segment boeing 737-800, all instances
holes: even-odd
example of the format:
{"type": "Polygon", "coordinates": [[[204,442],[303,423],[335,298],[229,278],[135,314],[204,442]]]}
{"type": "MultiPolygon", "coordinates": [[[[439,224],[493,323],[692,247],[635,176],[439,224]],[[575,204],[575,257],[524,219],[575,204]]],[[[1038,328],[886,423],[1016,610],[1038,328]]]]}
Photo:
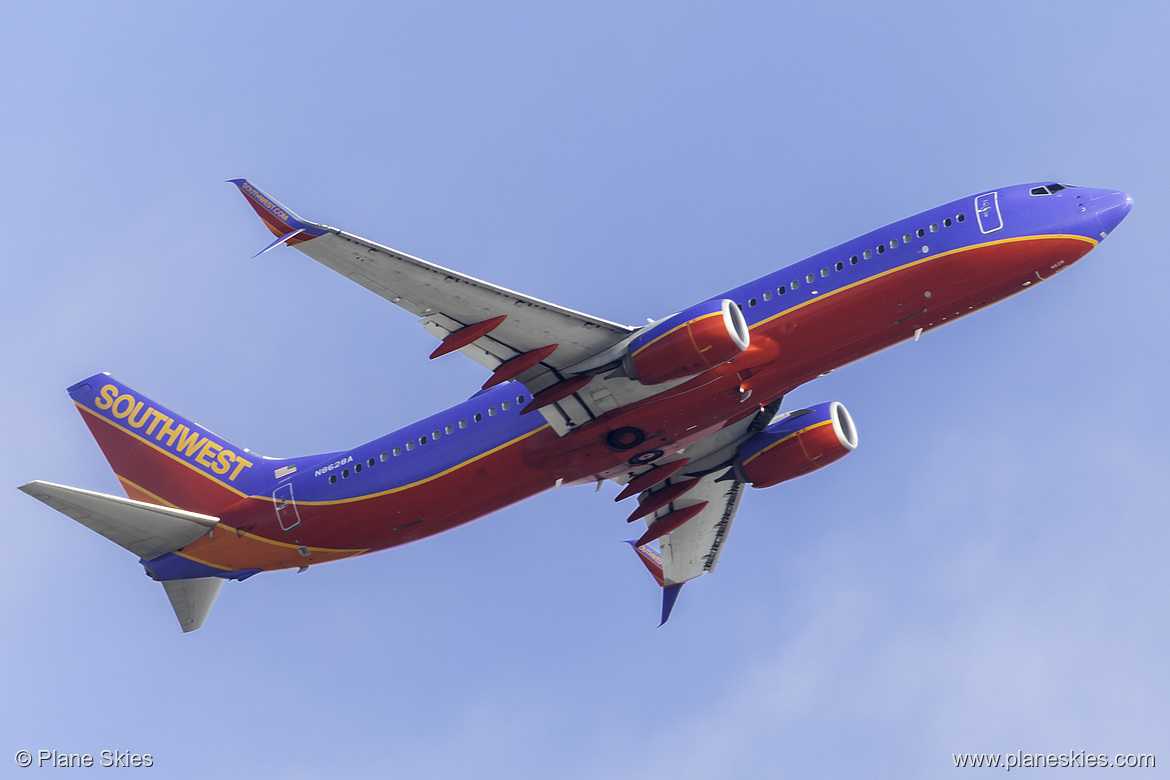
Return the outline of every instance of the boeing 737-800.
{"type": "Polygon", "coordinates": [[[326,225],[305,221],[244,179],[233,181],[276,238],[266,249],[291,246],[414,315],[439,342],[431,358],[461,351],[490,373],[480,390],[460,404],[352,449],[294,458],[266,458],[229,442],[106,374],[89,377],[67,389],[129,497],[123,498],[36,480],[20,488],[129,550],[165,589],[184,632],[201,627],[223,583],[271,570],[297,569],[401,545],[448,530],[558,485],[612,481],[624,485],[616,500],[637,498],[626,519],[647,527],[631,545],[664,591],[661,621],[666,622],[682,584],[716,567],[746,486],[769,487],[833,463],[857,447],[857,428],[838,401],[783,412],[782,397],[812,379],[1045,281],[1086,255],[1125,218],[1133,202],[1124,192],[1048,183],[1025,184],[979,193],[909,217],[695,304],[659,321],[635,328],[566,309],[438,266],[326,225]]]}

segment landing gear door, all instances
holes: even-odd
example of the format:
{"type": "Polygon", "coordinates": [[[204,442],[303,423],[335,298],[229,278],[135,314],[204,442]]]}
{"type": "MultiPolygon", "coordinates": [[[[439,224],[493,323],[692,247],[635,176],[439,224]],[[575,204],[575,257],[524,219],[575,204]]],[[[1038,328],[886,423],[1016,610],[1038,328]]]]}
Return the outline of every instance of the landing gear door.
{"type": "Polygon", "coordinates": [[[299,525],[301,521],[293,496],[292,483],[285,483],[275,489],[273,495],[274,505],[278,521],[282,530],[287,531],[299,525]]]}
{"type": "Polygon", "coordinates": [[[1003,226],[1002,218],[998,204],[997,192],[991,192],[986,194],[980,195],[975,198],[975,209],[981,232],[987,234],[1001,230],[1003,226]]]}

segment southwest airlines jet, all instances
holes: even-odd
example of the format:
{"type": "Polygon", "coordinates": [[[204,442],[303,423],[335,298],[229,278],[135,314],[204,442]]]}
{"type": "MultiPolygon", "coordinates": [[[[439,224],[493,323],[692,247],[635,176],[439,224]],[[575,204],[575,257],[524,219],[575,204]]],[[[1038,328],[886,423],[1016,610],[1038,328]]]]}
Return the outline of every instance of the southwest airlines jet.
{"type": "Polygon", "coordinates": [[[92,375],[67,389],[126,492],[128,499],[36,480],[21,489],[132,552],[152,578],[162,583],[184,632],[200,628],[224,582],[271,570],[297,569],[393,547],[446,531],[556,486],[614,481],[624,486],[615,500],[629,500],[628,522],[642,521],[630,545],[664,591],[661,619],[666,622],[682,584],[716,568],[746,486],[769,487],[832,463],[858,446],[857,427],[838,401],[783,411],[782,397],[805,382],[1047,280],[1094,249],[1129,213],[1133,200],[1123,192],[1044,182],[982,192],[899,221],[638,328],[626,326],[551,304],[438,266],[335,228],[302,219],[242,178],[233,181],[276,238],[267,248],[291,246],[410,313],[440,342],[431,358],[458,351],[487,369],[482,389],[460,404],[352,449],[294,458],[268,458],[231,443],[107,374],[92,375]]]}

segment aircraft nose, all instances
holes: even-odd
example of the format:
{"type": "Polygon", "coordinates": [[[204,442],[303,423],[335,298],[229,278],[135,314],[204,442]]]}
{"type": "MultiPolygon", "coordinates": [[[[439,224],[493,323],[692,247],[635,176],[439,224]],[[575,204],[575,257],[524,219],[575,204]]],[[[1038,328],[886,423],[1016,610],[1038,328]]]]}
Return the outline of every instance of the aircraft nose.
{"type": "Polygon", "coordinates": [[[1091,199],[1102,229],[1102,237],[1112,232],[1128,214],[1132,208],[1133,202],[1132,197],[1124,192],[1118,191],[1102,190],[1091,199]]]}

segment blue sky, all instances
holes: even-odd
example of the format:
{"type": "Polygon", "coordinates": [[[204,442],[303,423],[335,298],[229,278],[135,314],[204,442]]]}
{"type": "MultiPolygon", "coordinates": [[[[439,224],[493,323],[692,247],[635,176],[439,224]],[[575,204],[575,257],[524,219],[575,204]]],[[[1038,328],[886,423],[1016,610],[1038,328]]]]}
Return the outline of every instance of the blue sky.
{"type": "Polygon", "coordinates": [[[34,4],[8,10],[1,33],[6,281],[1,309],[10,379],[0,385],[9,491],[0,491],[8,552],[0,575],[1,767],[20,749],[152,753],[159,776],[543,777],[943,776],[959,752],[1151,753],[1170,766],[1168,451],[1165,268],[1167,11],[1159,2],[1019,4],[680,3],[504,4],[115,3],[61,10],[34,4]],[[129,554],[14,490],[34,478],[114,493],[119,487],[63,389],[103,370],[237,443],[278,457],[349,447],[464,399],[483,382],[483,369],[457,357],[427,361],[433,342],[406,314],[291,250],[250,259],[270,238],[227,178],[245,176],[302,214],[510,288],[629,324],[662,315],[904,216],[965,195],[1023,181],[1054,180],[1130,191],[1135,211],[1099,250],[1049,284],[800,388],[791,405],[842,400],[860,428],[859,451],[822,473],[746,496],[718,572],[688,585],[670,625],[657,630],[658,590],[624,544],[626,511],[585,487],[545,494],[443,536],[364,559],[226,585],[204,630],[182,636],[163,594],[129,554]]]}

